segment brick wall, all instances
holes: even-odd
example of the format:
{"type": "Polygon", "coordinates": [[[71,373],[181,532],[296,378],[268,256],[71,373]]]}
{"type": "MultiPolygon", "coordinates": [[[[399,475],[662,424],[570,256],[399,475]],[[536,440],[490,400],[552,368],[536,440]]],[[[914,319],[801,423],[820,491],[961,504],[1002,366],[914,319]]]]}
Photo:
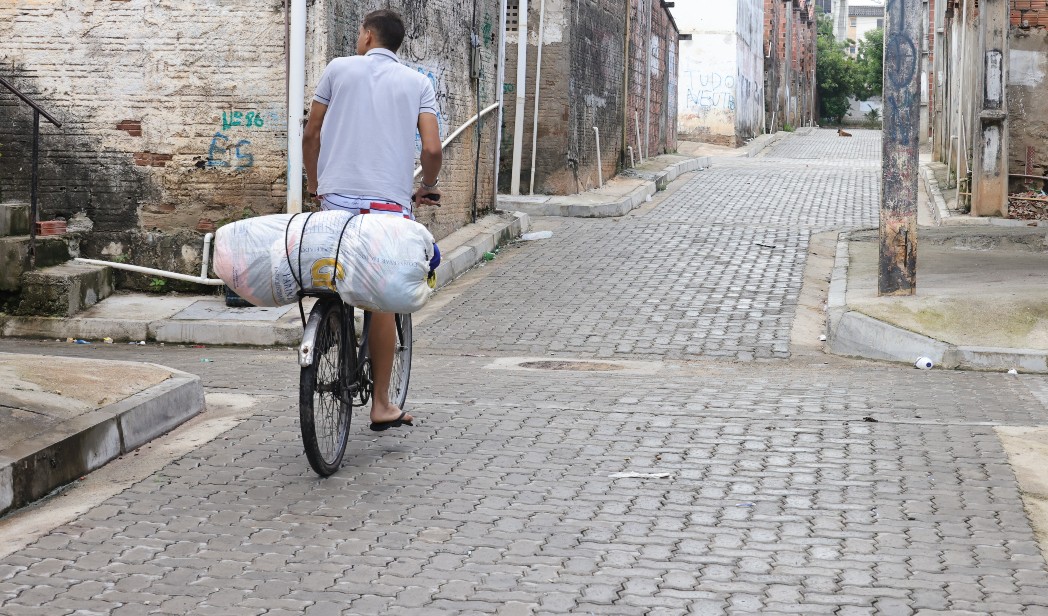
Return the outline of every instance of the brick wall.
{"type": "MultiPolygon", "coordinates": [[[[1048,175],[1048,99],[1044,96],[1048,83],[1045,74],[1048,67],[1048,5],[1042,0],[1013,0],[1011,15],[1012,27],[1009,34],[1009,68],[1008,91],[1009,121],[1009,173],[1042,176],[1048,175]]],[[[1018,190],[1023,188],[1024,180],[1014,179],[1012,188],[1018,190]]]]}
{"type": "MultiPolygon", "coordinates": [[[[231,5],[210,0],[158,4],[147,0],[109,1],[69,0],[58,7],[50,4],[22,2],[0,9],[0,70],[65,124],[60,130],[48,129],[41,142],[41,202],[43,218],[85,213],[101,232],[139,228],[169,230],[193,228],[203,219],[215,221],[249,212],[264,213],[278,210],[283,203],[284,137],[283,14],[278,2],[249,0],[231,5]]],[[[0,127],[0,180],[4,198],[26,198],[29,179],[25,172],[31,129],[29,111],[4,93],[0,127]]]]}
{"type": "MultiPolygon", "coordinates": [[[[544,25],[535,192],[541,194],[574,194],[598,186],[597,158],[594,125],[600,129],[602,171],[606,180],[617,172],[621,147],[623,100],[623,62],[625,38],[623,0],[546,0],[544,25]]],[[[530,185],[534,113],[535,79],[539,40],[540,2],[531,0],[528,9],[528,67],[525,88],[525,121],[520,182],[521,193],[526,194],[530,185]]],[[[516,80],[518,33],[508,35],[500,191],[508,193],[511,187],[512,160],[516,97],[520,87],[516,80]]]]}
{"type": "MultiPolygon", "coordinates": [[[[61,130],[45,127],[41,141],[41,218],[87,216],[94,223],[95,235],[85,245],[88,252],[106,249],[106,257],[156,231],[200,243],[190,231],[240,217],[283,211],[286,187],[285,32],[283,3],[278,0],[187,0],[159,3],[152,0],[68,0],[62,3],[6,2],[0,6],[0,72],[64,123],[61,130]]],[[[360,17],[367,7],[402,8],[410,27],[404,60],[431,76],[437,89],[444,135],[475,114],[477,88],[468,76],[474,5],[448,0],[415,1],[367,2],[316,0],[309,4],[307,85],[312,89],[328,59],[353,49],[360,17]]],[[[0,93],[0,199],[28,199],[32,114],[5,91],[0,93]]],[[[440,238],[469,221],[474,176],[476,138],[469,130],[446,152],[445,206],[419,215],[440,238]]],[[[481,105],[494,102],[499,0],[477,0],[477,10],[482,60],[481,105]]],[[[492,209],[493,116],[482,126],[479,211],[492,209]]],[[[126,254],[132,261],[194,272],[193,259],[180,259],[176,241],[169,255],[126,254]]]]}
{"type": "MultiPolygon", "coordinates": [[[[645,116],[646,68],[649,57],[652,65],[650,126],[651,154],[676,150],[677,32],[668,13],[657,0],[653,1],[652,46],[647,48],[647,20],[639,11],[648,4],[646,0],[546,0],[536,174],[536,194],[573,194],[597,187],[599,180],[594,125],[600,130],[602,176],[607,180],[614,176],[622,163],[624,122],[628,128],[627,143],[636,147],[635,112],[643,123],[645,116]],[[624,109],[626,24],[626,4],[630,4],[631,26],[628,105],[624,109]]],[[[528,26],[528,78],[525,91],[525,125],[520,184],[522,193],[527,194],[529,185],[540,2],[529,1],[528,26]]],[[[519,86],[516,82],[517,35],[508,36],[500,191],[509,193],[511,182],[515,97],[519,86]]],[[[646,135],[641,124],[641,139],[646,135]]]]}
{"type": "Polygon", "coordinates": [[[630,37],[630,74],[627,122],[627,143],[633,145],[638,155],[643,151],[650,157],[677,150],[677,67],[679,55],[679,32],[668,11],[657,1],[633,0],[631,4],[630,37]],[[650,63],[651,73],[651,93],[649,110],[647,96],[647,71],[650,63]],[[651,44],[648,46],[648,27],[649,19],[651,24],[651,44]],[[639,148],[637,141],[638,117],[640,133],[639,148]],[[651,11],[650,17],[646,10],[650,5],[651,11]]]}

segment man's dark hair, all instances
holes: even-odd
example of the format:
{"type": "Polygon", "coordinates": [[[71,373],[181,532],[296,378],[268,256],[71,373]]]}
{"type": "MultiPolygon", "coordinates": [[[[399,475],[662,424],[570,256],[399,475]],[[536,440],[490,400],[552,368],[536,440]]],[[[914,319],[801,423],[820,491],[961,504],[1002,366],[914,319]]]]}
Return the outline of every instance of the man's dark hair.
{"type": "Polygon", "coordinates": [[[364,29],[372,30],[382,45],[396,53],[401,45],[405,36],[405,26],[400,16],[395,11],[383,9],[374,11],[365,16],[362,25],[364,29]]]}

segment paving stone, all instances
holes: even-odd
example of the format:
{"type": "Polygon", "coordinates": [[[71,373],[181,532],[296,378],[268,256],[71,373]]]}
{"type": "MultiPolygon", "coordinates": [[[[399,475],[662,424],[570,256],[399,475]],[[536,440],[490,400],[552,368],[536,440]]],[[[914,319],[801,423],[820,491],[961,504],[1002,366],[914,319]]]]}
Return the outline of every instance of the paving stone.
{"type": "Polygon", "coordinates": [[[208,392],[252,394],[256,403],[252,417],[0,562],[0,614],[65,614],[80,609],[115,615],[209,613],[387,613],[840,614],[943,612],[1034,614],[1044,611],[1048,576],[1005,453],[991,425],[1044,425],[1048,416],[1048,378],[904,369],[889,365],[791,353],[790,342],[811,233],[877,224],[878,134],[860,130],[851,141],[818,131],[785,139],[760,158],[718,162],[648,208],[617,220],[538,220],[555,231],[553,239],[510,246],[467,278],[445,306],[417,325],[409,404],[419,420],[413,429],[373,435],[356,412],[343,469],[320,482],[305,463],[297,425],[298,372],[292,349],[207,349],[211,363],[201,366],[199,349],[97,345],[89,349],[54,343],[0,340],[0,350],[148,361],[200,374],[208,392]],[[493,364],[522,357],[639,360],[644,370],[519,370],[493,364]],[[631,479],[611,476],[623,472],[650,475],[631,479]]]}

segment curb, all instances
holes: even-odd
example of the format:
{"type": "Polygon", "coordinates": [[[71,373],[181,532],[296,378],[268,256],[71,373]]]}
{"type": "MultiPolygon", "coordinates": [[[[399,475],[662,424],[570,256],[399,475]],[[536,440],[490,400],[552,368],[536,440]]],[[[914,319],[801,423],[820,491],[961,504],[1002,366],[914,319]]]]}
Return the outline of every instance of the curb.
{"type": "Polygon", "coordinates": [[[1048,352],[1042,350],[986,347],[956,345],[937,340],[873,318],[849,308],[847,304],[847,279],[850,256],[849,244],[851,233],[840,233],[830,285],[827,307],[827,350],[837,355],[912,364],[918,357],[928,357],[940,367],[946,369],[986,371],[1004,371],[1015,369],[1025,373],[1048,374],[1048,352]]]}
{"type": "MultiPolygon", "coordinates": [[[[277,322],[250,322],[230,320],[176,320],[168,319],[146,320],[99,318],[55,317],[0,315],[0,337],[13,337],[99,340],[107,337],[119,342],[134,341],[149,341],[179,344],[266,346],[297,346],[301,340],[302,327],[296,307],[277,322]]],[[[481,233],[443,255],[442,263],[437,269],[438,289],[450,283],[480,262],[484,254],[527,231],[531,227],[528,214],[513,212],[490,231],[481,233]]]]}
{"type": "Polygon", "coordinates": [[[490,234],[482,234],[455,249],[446,255],[442,255],[442,261],[436,270],[438,290],[450,283],[478,264],[483,258],[484,253],[493,251],[497,247],[509,241],[518,237],[530,229],[530,218],[528,214],[521,212],[507,212],[513,216],[513,220],[490,234]]]}
{"type": "Polygon", "coordinates": [[[988,217],[975,217],[965,214],[955,213],[948,208],[939,183],[928,164],[924,163],[920,167],[920,172],[924,180],[929,199],[935,205],[929,208],[937,226],[987,226],[1010,227],[1048,227],[1048,221],[1038,220],[1022,220],[988,217]]]}
{"type": "Polygon", "coordinates": [[[711,157],[699,157],[672,164],[657,172],[637,172],[638,176],[646,180],[642,185],[619,197],[611,197],[611,201],[588,204],[570,202],[579,199],[579,195],[567,196],[516,196],[500,195],[498,199],[499,210],[512,210],[532,216],[552,216],[586,218],[620,217],[643,205],[657,192],[664,190],[682,174],[708,168],[712,165],[711,157]]]}
{"type": "Polygon", "coordinates": [[[133,450],[177,426],[204,410],[204,391],[198,376],[164,367],[172,373],[172,378],[121,401],[59,424],[47,433],[23,441],[0,457],[0,514],[25,505],[133,450]]]}
{"type": "Polygon", "coordinates": [[[766,133],[755,138],[747,147],[744,158],[754,158],[766,149],[783,139],[792,133],[782,131],[778,131],[774,133],[766,133]]]}

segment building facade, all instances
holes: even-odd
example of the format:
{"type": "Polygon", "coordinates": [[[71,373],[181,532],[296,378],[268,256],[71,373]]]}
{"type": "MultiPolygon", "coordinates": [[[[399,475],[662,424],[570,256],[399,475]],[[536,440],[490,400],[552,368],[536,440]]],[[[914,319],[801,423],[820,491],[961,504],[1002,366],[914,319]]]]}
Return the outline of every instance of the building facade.
{"type": "Polygon", "coordinates": [[[531,193],[532,162],[534,158],[534,193],[555,195],[576,194],[596,187],[628,163],[627,148],[632,146],[635,158],[676,151],[676,123],[678,31],[672,16],[660,0],[509,0],[510,22],[507,34],[499,192],[509,194],[513,191],[514,156],[519,156],[518,195],[531,193]],[[520,40],[527,40],[525,80],[520,84],[517,70],[520,40]],[[519,107],[513,102],[523,92],[523,130],[516,144],[515,126],[519,107]],[[519,14],[527,4],[527,34],[521,33],[519,14]],[[539,92],[536,129],[535,92],[539,92]]]}
{"type": "Polygon", "coordinates": [[[763,0],[720,0],[680,4],[675,9],[683,34],[691,36],[681,43],[679,131],[681,138],[736,147],[763,132],[765,121],[765,81],[764,34],[765,8],[763,0]]]}
{"type": "Polygon", "coordinates": [[[816,5],[809,0],[764,0],[764,67],[766,102],[765,126],[770,133],[789,127],[811,126],[817,123],[817,101],[816,92],[817,20],[816,5]]]}
{"type": "MultiPolygon", "coordinates": [[[[286,18],[284,3],[259,0],[224,3],[196,0],[173,3],[139,0],[100,3],[89,0],[71,0],[61,3],[9,2],[0,5],[0,73],[63,122],[61,130],[44,126],[41,138],[40,219],[76,219],[93,230],[80,242],[82,255],[186,272],[199,271],[201,234],[231,220],[285,210],[287,169],[286,18]]],[[[403,13],[409,30],[400,55],[406,64],[430,77],[436,90],[443,136],[496,100],[500,0],[412,2],[317,0],[309,3],[307,43],[307,92],[293,104],[306,112],[312,89],[329,59],[354,52],[358,26],[365,11],[389,6],[403,13]],[[479,70],[472,72],[472,43],[479,45],[479,70]]],[[[446,151],[444,207],[418,211],[419,218],[440,238],[471,221],[474,195],[480,212],[492,209],[496,121],[482,123],[479,143],[471,130],[446,151]],[[480,156],[480,174],[473,173],[480,156]]],[[[0,94],[0,200],[28,200],[32,111],[4,89],[0,94]]]]}
{"type": "Polygon", "coordinates": [[[1048,87],[1048,5],[1039,0],[936,0],[928,0],[928,46],[931,69],[927,86],[930,106],[930,134],[935,158],[949,166],[961,207],[969,206],[973,215],[1008,216],[1008,194],[1031,184],[1036,188],[1044,188],[1048,171],[1048,99],[1043,95],[1048,87]]]}

